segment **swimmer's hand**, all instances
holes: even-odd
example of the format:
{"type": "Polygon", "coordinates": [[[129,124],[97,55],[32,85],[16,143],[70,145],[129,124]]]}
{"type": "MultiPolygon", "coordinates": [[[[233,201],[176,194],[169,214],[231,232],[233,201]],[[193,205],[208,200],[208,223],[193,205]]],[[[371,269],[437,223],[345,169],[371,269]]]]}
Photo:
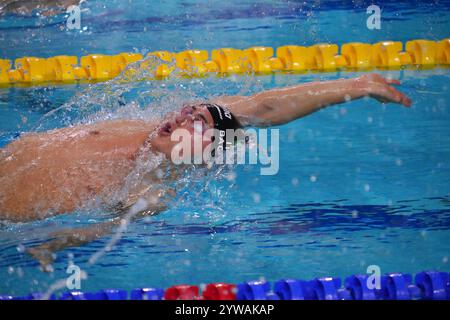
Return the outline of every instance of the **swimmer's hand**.
{"type": "Polygon", "coordinates": [[[40,263],[41,270],[45,272],[52,272],[52,265],[54,261],[55,253],[66,248],[79,246],[95,240],[111,232],[114,227],[119,224],[120,220],[118,217],[113,220],[101,223],[91,225],[87,227],[79,228],[70,228],[54,232],[50,235],[53,239],[38,246],[26,249],[26,252],[32,256],[36,260],[40,263]]]}
{"type": "Polygon", "coordinates": [[[384,77],[378,74],[367,74],[355,79],[356,86],[366,91],[367,95],[377,100],[382,103],[396,103],[404,105],[406,107],[410,107],[412,103],[411,99],[401,92],[396,89],[391,85],[400,85],[400,81],[393,79],[384,78],[384,77]]]}
{"type": "MultiPolygon", "coordinates": [[[[77,247],[93,241],[113,232],[113,229],[121,225],[124,220],[131,221],[148,216],[153,216],[167,209],[163,202],[157,202],[143,208],[139,208],[135,213],[132,204],[128,204],[120,209],[119,215],[108,221],[89,225],[84,227],[76,228],[69,228],[57,231],[50,234],[52,239],[35,247],[29,248],[25,251],[40,263],[41,270],[45,272],[53,272],[52,264],[55,258],[55,253],[70,247],[77,247]]],[[[145,190],[140,194],[142,198],[145,196],[149,197],[153,194],[151,190],[145,190]]],[[[168,195],[172,190],[168,189],[167,191],[168,195]]]]}

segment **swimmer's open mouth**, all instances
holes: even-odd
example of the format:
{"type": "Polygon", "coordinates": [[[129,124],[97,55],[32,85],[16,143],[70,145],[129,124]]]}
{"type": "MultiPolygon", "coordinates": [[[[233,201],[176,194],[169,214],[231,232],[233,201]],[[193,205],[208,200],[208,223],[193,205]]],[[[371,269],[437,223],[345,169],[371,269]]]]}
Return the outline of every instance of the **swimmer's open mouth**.
{"type": "Polygon", "coordinates": [[[167,122],[161,126],[159,130],[159,132],[161,135],[168,136],[172,133],[173,129],[173,127],[171,123],[169,122],[167,122]]]}

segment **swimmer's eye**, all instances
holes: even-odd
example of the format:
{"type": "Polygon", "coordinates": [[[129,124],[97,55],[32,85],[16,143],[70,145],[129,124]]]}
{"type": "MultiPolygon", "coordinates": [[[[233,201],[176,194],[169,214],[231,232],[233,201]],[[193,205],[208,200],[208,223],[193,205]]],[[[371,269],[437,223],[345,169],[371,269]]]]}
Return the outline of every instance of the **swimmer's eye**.
{"type": "Polygon", "coordinates": [[[201,121],[204,123],[202,124],[207,124],[206,120],[204,116],[200,114],[198,114],[194,116],[194,120],[197,121],[201,121]]]}
{"type": "Polygon", "coordinates": [[[195,107],[190,106],[186,106],[181,109],[181,114],[184,115],[188,115],[192,114],[195,109],[193,108],[195,107]]]}

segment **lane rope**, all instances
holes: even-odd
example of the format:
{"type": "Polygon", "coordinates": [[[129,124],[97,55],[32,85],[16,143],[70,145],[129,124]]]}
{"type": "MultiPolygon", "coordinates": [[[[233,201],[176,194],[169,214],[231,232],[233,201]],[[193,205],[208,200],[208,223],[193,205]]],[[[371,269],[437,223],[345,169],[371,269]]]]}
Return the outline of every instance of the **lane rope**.
{"type": "Polygon", "coordinates": [[[404,46],[400,41],[384,41],[373,44],[352,42],[344,44],[340,47],[335,44],[317,44],[310,46],[287,45],[276,48],[259,46],[245,49],[223,48],[212,50],[210,55],[207,50],[188,50],[176,53],[165,51],[150,52],[146,57],[138,53],[122,53],[115,55],[92,54],[80,57],[63,55],[48,58],[32,57],[24,57],[16,59],[13,64],[9,59],[0,59],[0,85],[23,84],[31,85],[48,82],[58,83],[84,81],[104,81],[114,78],[123,72],[124,79],[136,79],[145,70],[145,79],[163,79],[173,74],[189,77],[201,77],[211,73],[221,75],[248,73],[265,74],[273,72],[294,72],[348,70],[368,71],[374,69],[397,69],[407,66],[429,67],[450,65],[450,38],[439,41],[423,40],[423,39],[407,41],[404,46]],[[136,63],[136,67],[125,69],[132,63],[136,63]]]}
{"type": "MultiPolygon", "coordinates": [[[[166,289],[145,287],[129,291],[116,289],[108,289],[95,292],[87,292],[75,291],[62,293],[59,297],[54,294],[49,299],[56,300],[202,300],[450,300],[450,274],[446,272],[432,271],[424,271],[416,274],[414,278],[411,274],[391,273],[379,277],[378,282],[373,275],[353,275],[346,278],[344,282],[339,278],[333,277],[322,277],[307,281],[294,279],[284,279],[271,283],[263,280],[259,281],[250,281],[238,284],[214,283],[199,287],[194,285],[176,285],[166,289]]],[[[26,296],[15,297],[7,295],[0,295],[0,300],[40,300],[44,295],[40,293],[33,293],[26,296]]]]}

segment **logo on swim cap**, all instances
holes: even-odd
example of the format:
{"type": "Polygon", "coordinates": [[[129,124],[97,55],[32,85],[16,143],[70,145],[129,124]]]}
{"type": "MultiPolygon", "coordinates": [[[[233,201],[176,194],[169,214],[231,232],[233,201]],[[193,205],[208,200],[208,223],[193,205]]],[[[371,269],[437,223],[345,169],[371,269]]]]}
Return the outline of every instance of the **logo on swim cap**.
{"type": "Polygon", "coordinates": [[[227,129],[231,129],[235,130],[241,127],[238,122],[229,110],[216,104],[201,104],[202,106],[206,106],[212,117],[214,122],[214,128],[219,131],[219,136],[217,137],[215,142],[221,145],[223,150],[227,150],[227,129]]]}

